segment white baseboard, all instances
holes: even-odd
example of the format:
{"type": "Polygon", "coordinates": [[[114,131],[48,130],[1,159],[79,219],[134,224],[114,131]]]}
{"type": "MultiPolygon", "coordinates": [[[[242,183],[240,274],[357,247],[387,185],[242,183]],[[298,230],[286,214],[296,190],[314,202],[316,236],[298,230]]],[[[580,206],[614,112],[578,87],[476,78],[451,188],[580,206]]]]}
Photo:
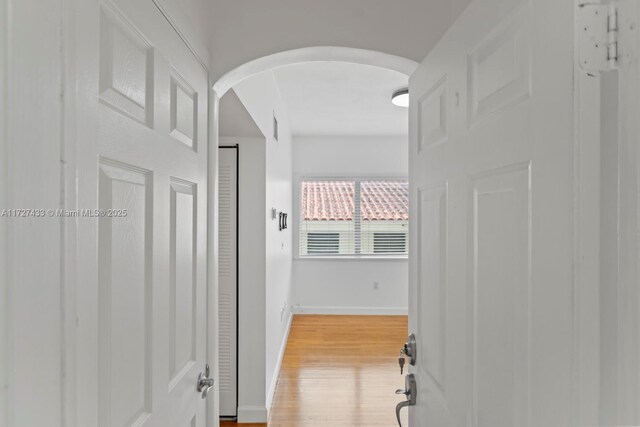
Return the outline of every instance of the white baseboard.
{"type": "Polygon", "coordinates": [[[277,360],[273,376],[271,380],[270,384],[266,398],[266,405],[268,412],[270,412],[278,381],[283,359],[287,344],[292,322],[293,316],[293,312],[291,312],[288,317],[285,334],[281,343],[277,360]]]}
{"type": "Polygon", "coordinates": [[[268,412],[266,407],[262,406],[238,406],[238,415],[237,417],[238,423],[266,423],[268,420],[268,412]]]}
{"type": "Polygon", "coordinates": [[[347,307],[333,306],[335,307],[327,306],[294,306],[292,312],[295,314],[315,314],[338,315],[408,315],[408,308],[400,307],[347,307]]]}

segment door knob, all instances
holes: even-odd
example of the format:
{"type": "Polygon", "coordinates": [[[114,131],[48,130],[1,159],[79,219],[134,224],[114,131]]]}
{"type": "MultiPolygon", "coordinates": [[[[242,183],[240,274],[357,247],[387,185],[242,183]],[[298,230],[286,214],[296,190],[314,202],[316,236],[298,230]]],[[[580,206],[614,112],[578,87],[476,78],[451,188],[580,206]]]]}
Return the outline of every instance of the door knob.
{"type": "Polygon", "coordinates": [[[197,383],[197,391],[202,393],[201,398],[206,400],[207,395],[210,390],[214,385],[214,379],[209,377],[210,373],[210,368],[208,364],[207,364],[204,372],[200,372],[197,383]]]}
{"type": "Polygon", "coordinates": [[[405,390],[400,389],[396,390],[395,394],[401,394],[406,396],[406,400],[398,403],[396,407],[396,415],[399,427],[402,427],[400,416],[401,409],[405,407],[414,406],[416,405],[417,397],[417,386],[414,374],[410,374],[405,377],[405,390]]]}

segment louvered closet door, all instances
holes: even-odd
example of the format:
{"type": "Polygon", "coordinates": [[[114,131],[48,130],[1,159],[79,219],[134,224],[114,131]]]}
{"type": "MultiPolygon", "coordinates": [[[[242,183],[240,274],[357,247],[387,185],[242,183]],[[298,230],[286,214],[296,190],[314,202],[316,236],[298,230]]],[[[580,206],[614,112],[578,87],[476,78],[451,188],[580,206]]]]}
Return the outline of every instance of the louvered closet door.
{"type": "Polygon", "coordinates": [[[237,256],[237,165],[238,151],[237,147],[226,147],[220,149],[219,166],[219,324],[220,356],[219,363],[220,414],[224,417],[235,417],[237,413],[237,268],[238,261],[237,256]]]}
{"type": "MultiPolygon", "coordinates": [[[[73,50],[77,58],[78,91],[77,132],[78,204],[80,208],[111,210],[113,215],[78,219],[77,350],[76,359],[77,427],[206,427],[206,402],[196,388],[199,374],[205,370],[207,353],[206,278],[207,194],[208,72],[176,33],[153,0],[85,0],[73,3],[77,9],[77,43],[73,50]]],[[[208,398],[215,399],[213,390],[208,398]]]]}

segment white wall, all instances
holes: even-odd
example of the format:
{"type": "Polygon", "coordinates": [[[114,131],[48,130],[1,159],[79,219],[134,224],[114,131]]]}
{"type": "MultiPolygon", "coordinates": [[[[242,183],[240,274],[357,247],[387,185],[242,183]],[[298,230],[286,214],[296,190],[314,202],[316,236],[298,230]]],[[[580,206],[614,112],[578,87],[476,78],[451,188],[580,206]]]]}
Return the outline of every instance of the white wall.
{"type": "Polygon", "coordinates": [[[295,259],[293,268],[294,286],[294,311],[298,313],[317,314],[407,314],[408,296],[408,262],[403,260],[309,260],[295,259]]]}
{"type": "Polygon", "coordinates": [[[233,88],[260,130],[266,136],[265,153],[265,204],[262,209],[263,221],[266,227],[265,252],[266,265],[265,284],[266,295],[264,324],[266,329],[265,351],[266,389],[266,405],[269,409],[277,381],[291,318],[292,237],[291,228],[279,232],[277,219],[272,219],[271,208],[290,213],[292,205],[292,160],[291,137],[288,118],[272,72],[269,71],[255,76],[242,82],[233,88]],[[279,124],[279,137],[277,142],[273,137],[273,118],[275,114],[279,124]]]}
{"type": "MultiPolygon", "coordinates": [[[[408,261],[395,259],[305,259],[297,257],[297,245],[296,241],[293,267],[294,311],[308,313],[345,314],[399,314],[407,312],[408,300],[408,261]]],[[[293,144],[294,206],[299,206],[299,178],[319,176],[408,177],[408,137],[402,136],[341,137],[317,137],[295,137],[293,144]]],[[[293,228],[298,224],[296,211],[295,221],[291,221],[293,228]]],[[[297,228],[294,232],[296,240],[298,236],[297,228]]]]}

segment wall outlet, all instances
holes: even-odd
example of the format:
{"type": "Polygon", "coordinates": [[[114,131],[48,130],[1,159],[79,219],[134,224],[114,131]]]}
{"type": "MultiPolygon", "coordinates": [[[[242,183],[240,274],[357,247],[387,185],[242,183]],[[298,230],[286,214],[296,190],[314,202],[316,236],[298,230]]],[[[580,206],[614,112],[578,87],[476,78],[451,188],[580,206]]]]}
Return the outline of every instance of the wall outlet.
{"type": "Polygon", "coordinates": [[[281,315],[281,321],[284,320],[284,316],[286,311],[286,306],[287,306],[286,302],[284,302],[282,307],[281,310],[280,317],[281,315]]]}
{"type": "Polygon", "coordinates": [[[373,289],[375,290],[379,290],[379,282],[373,282],[373,289]]]}

